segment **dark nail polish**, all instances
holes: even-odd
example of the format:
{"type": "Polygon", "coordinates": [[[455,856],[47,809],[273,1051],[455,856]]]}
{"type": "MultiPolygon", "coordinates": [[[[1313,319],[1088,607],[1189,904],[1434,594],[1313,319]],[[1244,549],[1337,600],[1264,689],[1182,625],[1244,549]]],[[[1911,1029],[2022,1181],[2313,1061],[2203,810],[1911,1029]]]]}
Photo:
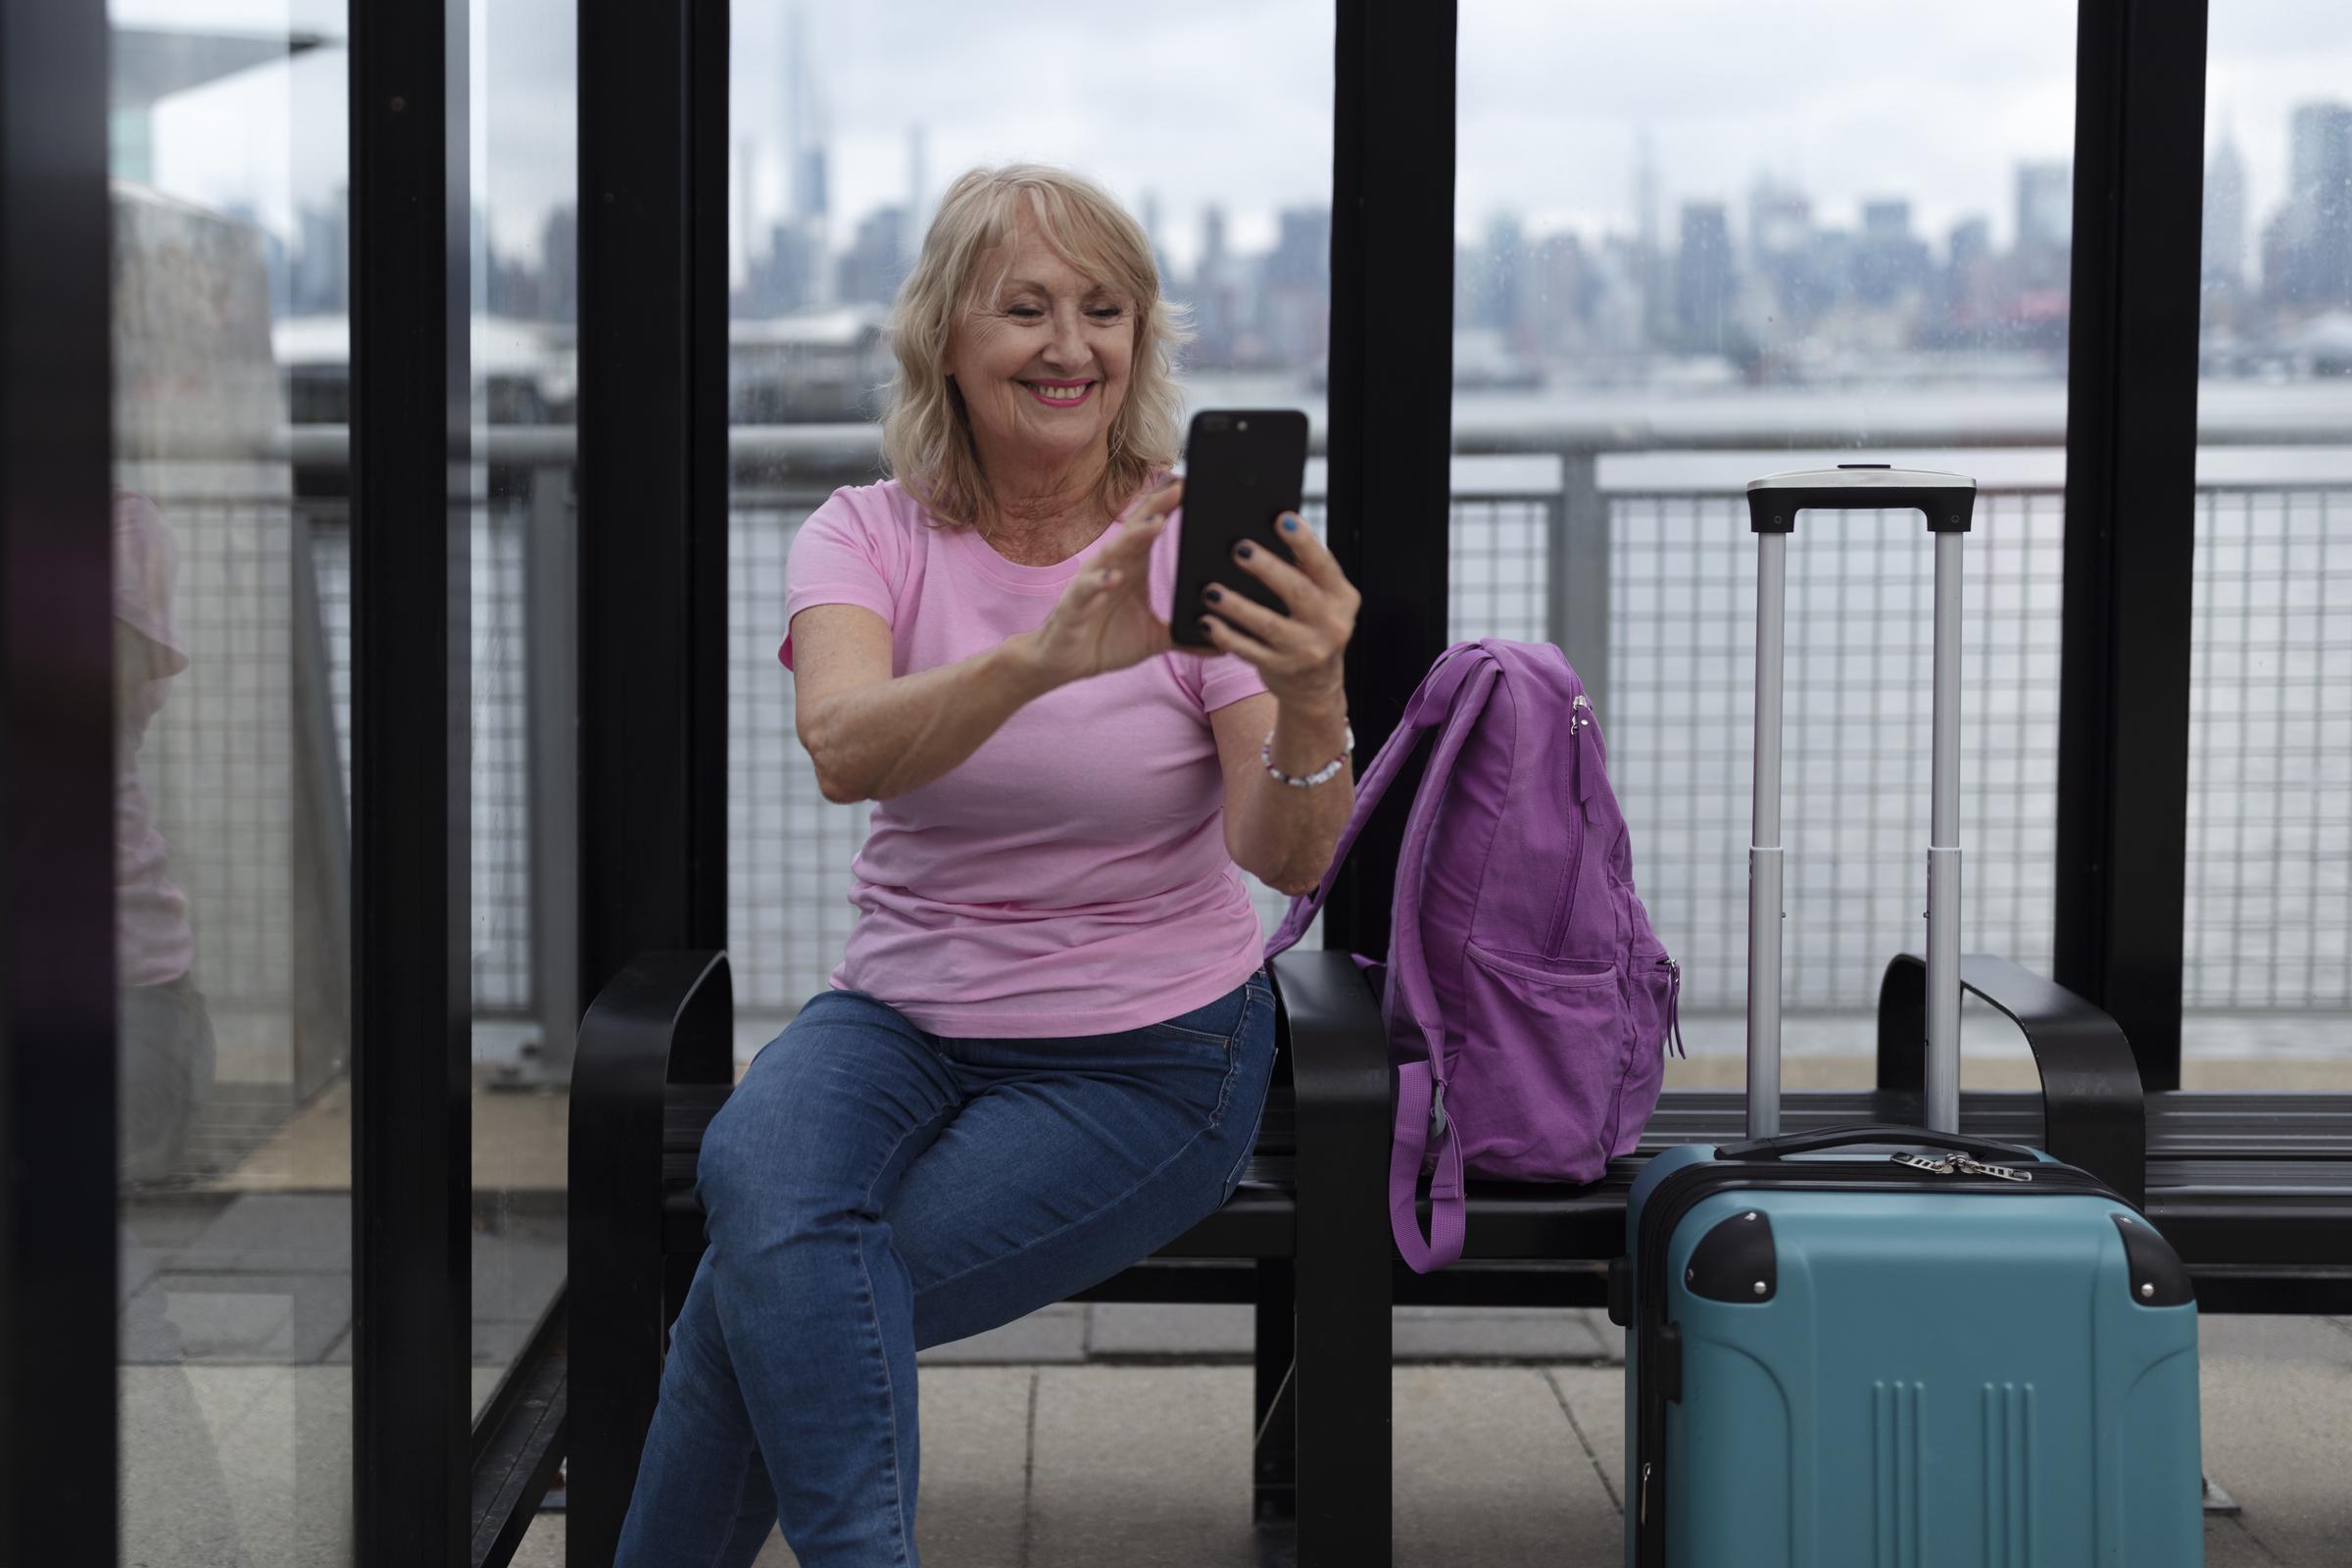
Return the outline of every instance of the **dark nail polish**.
{"type": "Polygon", "coordinates": [[[1210,617],[1202,616],[1198,621],[1199,629],[1205,634],[1213,630],[1213,623],[1210,617]]]}
{"type": "Polygon", "coordinates": [[[1203,595],[1205,601],[1212,604],[1220,602],[1222,597],[1222,590],[1215,587],[1209,587],[1204,590],[1203,595]]]}
{"type": "Polygon", "coordinates": [[[1244,560],[1250,559],[1253,553],[1253,546],[1245,541],[1236,548],[1237,557],[1244,560]]]}

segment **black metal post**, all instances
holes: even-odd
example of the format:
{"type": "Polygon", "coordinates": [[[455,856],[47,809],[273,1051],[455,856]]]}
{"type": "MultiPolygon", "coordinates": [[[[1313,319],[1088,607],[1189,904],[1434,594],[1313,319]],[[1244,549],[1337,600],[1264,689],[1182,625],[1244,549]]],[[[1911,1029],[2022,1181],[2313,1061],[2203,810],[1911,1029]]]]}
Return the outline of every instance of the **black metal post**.
{"type": "Polygon", "coordinates": [[[114,760],[109,482],[111,459],[110,236],[107,186],[108,45],[103,6],[0,0],[0,1562],[113,1566],[117,1555],[116,942],[114,897],[114,760]]]}
{"type": "Polygon", "coordinates": [[[354,943],[353,1115],[355,1340],[353,1459],[357,1563],[414,1568],[469,1561],[470,1361],[469,581],[467,0],[419,5],[355,0],[350,9],[353,770],[354,943]]]}
{"type": "MultiPolygon", "coordinates": [[[[1452,300],[1456,7],[1451,3],[1417,6],[1339,6],[1337,13],[1329,417],[1329,538],[1337,558],[1364,598],[1348,660],[1347,682],[1361,760],[1370,758],[1400,719],[1405,703],[1447,640],[1452,312],[1425,305],[1452,300]]],[[[1371,822],[1336,882],[1324,915],[1326,947],[1385,953],[1395,863],[1417,764],[1391,791],[1400,804],[1371,822]]]]}
{"type": "Polygon", "coordinates": [[[584,0],[579,11],[580,357],[580,952],[578,1010],[635,956],[652,951],[723,948],[725,911],[726,694],[726,155],[728,6],[662,6],[584,0]]]}
{"type": "Polygon", "coordinates": [[[2207,24],[2205,0],[2159,8],[2082,0],[2079,23],[2058,799],[2055,979],[2111,1013],[2130,1039],[2146,1089],[2180,1086],[2198,355],[2201,199],[2207,24]]]}

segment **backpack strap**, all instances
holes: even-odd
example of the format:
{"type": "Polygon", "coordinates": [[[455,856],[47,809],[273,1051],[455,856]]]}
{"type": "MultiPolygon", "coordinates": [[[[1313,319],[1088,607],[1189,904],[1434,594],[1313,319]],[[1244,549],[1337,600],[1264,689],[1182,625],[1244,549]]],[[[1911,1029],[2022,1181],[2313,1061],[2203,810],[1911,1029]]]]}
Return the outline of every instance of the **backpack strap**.
{"type": "Polygon", "coordinates": [[[1428,1059],[1401,1064],[1397,1070],[1398,1098],[1391,1166],[1390,1194],[1393,1234],[1403,1260],[1419,1274],[1457,1259],[1463,1243],[1466,1204],[1459,1141],[1444,1106],[1444,1029],[1421,940],[1420,906],[1428,853],[1445,785],[1501,676],[1499,664],[1490,656],[1473,662],[1464,681],[1469,689],[1451,704],[1446,726],[1413,804],[1398,858],[1388,970],[1389,1011],[1393,1024],[1400,1013],[1422,1036],[1428,1059]],[[1416,1192],[1423,1160],[1434,1144],[1438,1160],[1431,1187],[1432,1231],[1423,1236],[1416,1211],[1416,1192]]]}
{"type": "Polygon", "coordinates": [[[1351,816],[1337,844],[1326,875],[1312,893],[1295,899],[1279,929],[1266,943],[1261,956],[1268,960],[1296,944],[1320,910],[1356,839],[1393,781],[1427,731],[1445,720],[1458,689],[1480,660],[1468,654],[1479,645],[1466,643],[1449,648],[1438,661],[1408,703],[1401,719],[1356,785],[1351,816]]]}

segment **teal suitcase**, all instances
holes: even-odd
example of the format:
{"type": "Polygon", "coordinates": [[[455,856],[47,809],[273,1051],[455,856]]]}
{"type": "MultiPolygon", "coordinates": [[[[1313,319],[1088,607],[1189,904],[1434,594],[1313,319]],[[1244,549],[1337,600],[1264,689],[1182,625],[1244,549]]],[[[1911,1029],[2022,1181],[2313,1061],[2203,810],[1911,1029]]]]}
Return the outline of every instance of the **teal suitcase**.
{"type": "Polygon", "coordinates": [[[1974,482],[1954,475],[1856,467],[1774,476],[1749,486],[1751,525],[1759,536],[1756,808],[1751,853],[1747,1142],[1674,1149],[1652,1159],[1633,1190],[1611,1312],[1627,1329],[1626,1563],[1634,1568],[2180,1568],[2203,1563],[2196,1316],[2187,1271],[2144,1216],[2091,1176],[2029,1149],[1958,1136],[1958,788],[1959,551],[1973,512],[1974,482]],[[1819,508],[1918,508],[1936,539],[1935,802],[1927,875],[1927,1127],[1847,1127],[1780,1137],[1780,681],[1784,549],[1797,512],[1819,508]]]}
{"type": "Polygon", "coordinates": [[[1626,1501],[1629,1568],[2183,1568],[2203,1562],[2196,1316],[2185,1268],[2142,1216],[2090,1176],[2026,1150],[1900,1128],[1844,1128],[1729,1148],[1682,1147],[1652,1160],[1631,1198],[1626,1501]]]}

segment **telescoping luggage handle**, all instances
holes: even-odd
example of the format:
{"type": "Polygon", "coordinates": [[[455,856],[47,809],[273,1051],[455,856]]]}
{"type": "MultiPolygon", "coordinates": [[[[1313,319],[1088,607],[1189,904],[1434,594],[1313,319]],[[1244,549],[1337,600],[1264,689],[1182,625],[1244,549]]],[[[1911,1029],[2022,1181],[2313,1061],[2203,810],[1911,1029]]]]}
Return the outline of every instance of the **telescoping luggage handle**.
{"type": "Polygon", "coordinates": [[[1788,472],[1756,479],[1746,487],[1751,528],[1758,540],[1753,827],[1751,835],[1747,1008],[1747,1131],[1751,1140],[1768,1138],[1780,1127],[1783,849],[1780,838],[1787,542],[1800,511],[1918,509],[1935,542],[1932,816],[1927,882],[1927,1001],[1926,1122],[1932,1130],[1958,1131],[1960,856],[1958,814],[1961,544],[1972,522],[1976,486],[1969,476],[1874,465],[1841,465],[1835,468],[1788,472]]]}

